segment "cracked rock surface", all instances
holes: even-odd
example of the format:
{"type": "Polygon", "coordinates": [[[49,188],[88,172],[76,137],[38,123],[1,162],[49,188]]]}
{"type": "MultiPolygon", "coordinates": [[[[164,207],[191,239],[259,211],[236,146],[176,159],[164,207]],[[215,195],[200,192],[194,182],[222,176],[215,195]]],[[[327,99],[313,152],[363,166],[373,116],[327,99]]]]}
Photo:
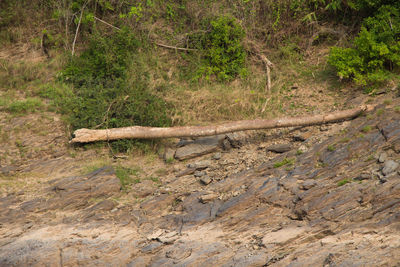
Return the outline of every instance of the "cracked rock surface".
{"type": "MultiPolygon", "coordinates": [[[[50,180],[34,195],[13,193],[0,198],[0,266],[254,266],[398,266],[400,259],[400,179],[399,171],[400,155],[395,148],[400,141],[400,114],[388,108],[382,118],[376,115],[360,117],[351,122],[324,127],[322,134],[317,126],[310,135],[289,131],[276,138],[276,145],[265,141],[270,138],[238,142],[228,151],[219,151],[214,147],[206,151],[214,153],[193,160],[165,175],[159,188],[149,191],[140,203],[117,203],[115,199],[120,195],[121,185],[112,167],[101,168],[86,175],[59,177],[50,180]],[[284,143],[285,148],[275,152],[269,147],[281,148],[284,143]],[[308,147],[299,152],[299,147],[308,147]],[[200,177],[197,172],[205,172],[200,177]],[[365,131],[367,125],[371,131],[365,131]]],[[[186,154],[182,150],[179,155],[184,158],[186,154]]]]}

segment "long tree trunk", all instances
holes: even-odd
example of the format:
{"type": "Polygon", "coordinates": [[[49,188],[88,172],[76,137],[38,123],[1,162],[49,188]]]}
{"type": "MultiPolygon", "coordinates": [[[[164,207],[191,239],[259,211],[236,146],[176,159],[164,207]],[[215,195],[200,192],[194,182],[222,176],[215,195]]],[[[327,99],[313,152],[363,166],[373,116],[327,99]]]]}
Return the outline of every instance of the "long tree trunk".
{"type": "Polygon", "coordinates": [[[198,126],[168,127],[164,128],[158,127],[147,127],[137,126],[118,128],[94,130],[86,129],[79,129],[74,132],[74,138],[69,142],[74,143],[84,143],[98,141],[102,141],[122,139],[150,139],[161,138],[184,137],[192,137],[209,136],[240,131],[278,128],[287,127],[316,125],[340,121],[356,117],[365,111],[373,110],[374,106],[365,105],[353,109],[334,112],[329,114],[298,117],[288,117],[269,120],[260,119],[252,120],[235,121],[212,126],[198,126]]]}

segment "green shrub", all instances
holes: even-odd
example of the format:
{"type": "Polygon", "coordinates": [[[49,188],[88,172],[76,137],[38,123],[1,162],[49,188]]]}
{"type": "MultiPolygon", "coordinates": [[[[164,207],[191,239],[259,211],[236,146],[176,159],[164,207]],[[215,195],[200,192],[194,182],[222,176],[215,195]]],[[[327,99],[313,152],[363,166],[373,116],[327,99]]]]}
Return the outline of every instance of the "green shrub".
{"type": "Polygon", "coordinates": [[[246,54],[242,42],[245,35],[244,30],[232,17],[222,16],[210,22],[211,26],[211,30],[207,31],[202,37],[201,44],[201,48],[203,51],[203,61],[197,73],[198,78],[204,75],[208,80],[213,75],[215,75],[219,81],[234,79],[237,75],[246,75],[246,69],[245,64],[246,54]]]}
{"type": "MultiPolygon", "coordinates": [[[[167,106],[163,100],[150,93],[148,89],[148,77],[135,56],[139,43],[128,30],[124,29],[109,37],[102,37],[95,34],[91,38],[88,49],[77,57],[72,57],[60,76],[62,82],[73,84],[73,93],[67,95],[59,90],[49,90],[42,92],[55,99],[60,98],[60,93],[65,96],[59,104],[63,113],[67,114],[68,120],[74,130],[80,128],[105,128],[122,127],[135,125],[146,126],[168,126],[172,122],[166,113],[167,106]],[[128,72],[133,75],[128,76],[128,72]]],[[[131,139],[112,142],[113,147],[120,151],[124,151],[130,149],[134,143],[131,139]]]]}
{"type": "Polygon", "coordinates": [[[400,8],[388,5],[380,7],[375,16],[366,18],[359,34],[355,39],[351,48],[343,48],[333,47],[330,52],[328,63],[335,67],[340,78],[352,79],[356,84],[365,85],[368,83],[380,83],[387,79],[388,72],[400,67],[400,8]]]}

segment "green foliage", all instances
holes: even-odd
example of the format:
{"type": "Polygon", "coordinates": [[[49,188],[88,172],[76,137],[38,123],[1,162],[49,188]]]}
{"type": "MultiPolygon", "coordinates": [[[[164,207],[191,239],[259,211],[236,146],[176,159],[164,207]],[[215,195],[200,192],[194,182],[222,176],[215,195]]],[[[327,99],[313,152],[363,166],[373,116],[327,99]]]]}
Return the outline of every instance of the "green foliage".
{"type": "Polygon", "coordinates": [[[344,185],[348,183],[350,183],[352,182],[348,179],[344,179],[340,181],[339,180],[338,185],[339,187],[344,185]]]}
{"type": "Polygon", "coordinates": [[[122,190],[127,191],[129,188],[131,184],[138,183],[140,182],[140,180],[138,177],[137,178],[139,170],[137,169],[128,168],[120,166],[117,166],[115,169],[116,176],[118,177],[120,181],[122,186],[122,190]],[[133,176],[137,177],[136,178],[131,177],[133,176]]]}
{"type": "Polygon", "coordinates": [[[353,42],[353,47],[349,48],[344,48],[332,47],[328,61],[331,65],[335,67],[340,78],[352,79],[356,84],[365,85],[368,83],[380,83],[387,79],[389,71],[394,69],[400,67],[400,8],[396,8],[392,6],[381,6],[374,17],[370,17],[365,20],[360,32],[353,42]]]}
{"type": "Polygon", "coordinates": [[[201,44],[204,54],[204,61],[198,71],[198,78],[204,75],[208,80],[213,75],[215,75],[219,81],[234,79],[237,75],[245,75],[247,71],[245,65],[246,54],[242,44],[242,41],[245,35],[244,30],[232,17],[223,16],[211,21],[211,30],[206,32],[202,38],[201,44]]]}
{"type": "MultiPolygon", "coordinates": [[[[92,36],[88,49],[78,57],[72,57],[60,76],[61,81],[73,85],[73,94],[65,93],[57,89],[43,91],[42,95],[48,96],[55,100],[62,100],[56,102],[64,113],[68,115],[68,121],[74,130],[80,128],[110,128],[136,125],[147,126],[168,126],[172,122],[166,114],[166,103],[148,91],[148,82],[147,77],[136,57],[133,56],[137,49],[139,43],[128,30],[124,29],[109,37],[92,36]],[[133,77],[127,77],[128,70],[133,73],[133,77]]],[[[125,151],[131,148],[134,142],[130,140],[113,141],[113,147],[120,151],[125,151]]]]}
{"type": "Polygon", "coordinates": [[[328,151],[332,152],[336,150],[335,145],[328,145],[327,148],[328,151]]]}
{"type": "Polygon", "coordinates": [[[372,126],[368,125],[364,126],[361,130],[363,133],[367,133],[371,131],[372,130],[372,126]]]}
{"type": "Polygon", "coordinates": [[[294,164],[295,160],[294,158],[290,159],[291,158],[284,158],[282,161],[278,162],[276,162],[273,166],[274,168],[278,168],[286,165],[291,166],[294,164]]]}
{"type": "Polygon", "coordinates": [[[43,108],[43,104],[42,103],[39,99],[35,98],[26,98],[28,99],[13,102],[6,107],[6,111],[16,115],[20,115],[28,113],[32,113],[42,109],[43,108]]]}

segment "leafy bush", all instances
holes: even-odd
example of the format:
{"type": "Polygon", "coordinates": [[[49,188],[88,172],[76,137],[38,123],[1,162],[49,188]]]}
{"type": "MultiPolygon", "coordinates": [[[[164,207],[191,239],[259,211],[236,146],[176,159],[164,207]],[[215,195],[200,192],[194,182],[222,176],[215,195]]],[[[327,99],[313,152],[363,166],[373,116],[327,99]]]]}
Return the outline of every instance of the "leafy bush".
{"type": "Polygon", "coordinates": [[[344,48],[332,47],[328,61],[328,63],[335,67],[340,78],[351,79],[360,85],[365,85],[370,82],[375,83],[384,81],[387,77],[389,71],[400,66],[400,8],[396,8],[392,6],[382,6],[374,17],[370,17],[365,20],[359,34],[355,39],[351,48],[344,48]]]}
{"type": "Polygon", "coordinates": [[[230,80],[234,78],[238,75],[245,75],[246,73],[245,63],[246,55],[245,51],[241,42],[245,35],[244,31],[240,25],[231,17],[223,16],[211,21],[211,30],[206,32],[202,38],[201,44],[204,54],[204,60],[198,71],[198,77],[205,75],[207,80],[214,74],[218,80],[230,80]]]}
{"type": "MultiPolygon", "coordinates": [[[[61,80],[74,86],[72,95],[55,90],[45,90],[41,95],[46,95],[54,99],[59,99],[58,103],[64,113],[68,115],[68,121],[74,130],[80,128],[107,128],[137,125],[146,126],[168,126],[171,122],[166,113],[166,103],[161,99],[151,94],[148,90],[148,82],[140,64],[134,56],[140,43],[126,30],[122,30],[109,37],[101,37],[95,34],[91,39],[88,49],[78,57],[72,57],[60,76],[61,80]],[[130,70],[134,77],[126,77],[130,67],[135,69],[130,70]],[[60,94],[66,97],[60,99],[60,94]]],[[[129,140],[120,140],[112,143],[117,150],[126,150],[132,147],[133,142],[129,140]]]]}

